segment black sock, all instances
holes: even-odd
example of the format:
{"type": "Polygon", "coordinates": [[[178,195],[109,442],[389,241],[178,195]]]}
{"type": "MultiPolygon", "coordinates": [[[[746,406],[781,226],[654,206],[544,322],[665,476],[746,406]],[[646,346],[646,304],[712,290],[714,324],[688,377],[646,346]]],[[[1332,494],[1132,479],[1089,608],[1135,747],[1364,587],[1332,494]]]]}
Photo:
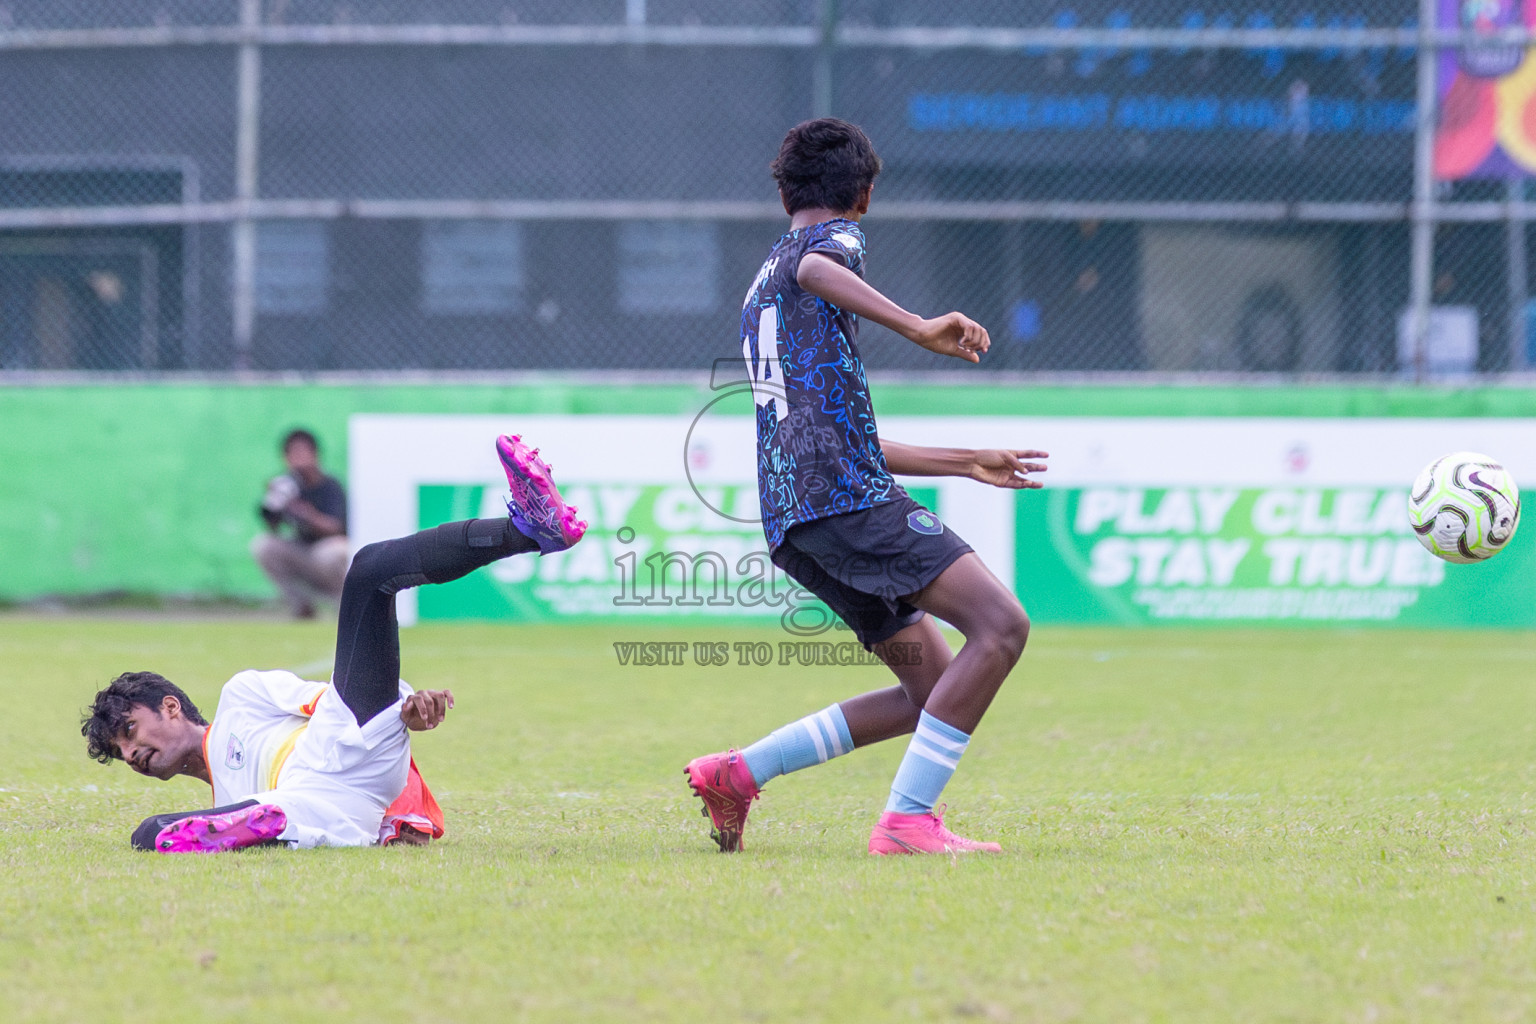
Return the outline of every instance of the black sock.
{"type": "Polygon", "coordinates": [[[361,726],[398,700],[400,661],[395,596],[400,590],[432,583],[446,583],[510,555],[537,550],[537,544],[512,527],[509,518],[456,521],[404,537],[368,544],[358,551],[347,574],[340,606],[333,685],[361,726]]]}
{"type": "Polygon", "coordinates": [[[419,545],[421,572],[431,584],[442,583],[457,579],[478,568],[514,554],[537,550],[538,544],[514,528],[508,518],[494,519],[477,519],[444,524],[416,535],[419,545]]]}

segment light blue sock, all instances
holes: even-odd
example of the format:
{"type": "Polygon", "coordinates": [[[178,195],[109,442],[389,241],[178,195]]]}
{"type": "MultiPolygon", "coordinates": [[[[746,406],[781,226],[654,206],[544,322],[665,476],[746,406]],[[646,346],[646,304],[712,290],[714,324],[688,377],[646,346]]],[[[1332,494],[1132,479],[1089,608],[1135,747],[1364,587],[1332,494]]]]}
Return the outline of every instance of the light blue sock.
{"type": "Polygon", "coordinates": [[[908,814],[917,814],[931,812],[944,788],[952,776],[971,736],[924,712],[920,713],[919,723],[893,781],[886,811],[908,814]]]}
{"type": "Polygon", "coordinates": [[[740,752],[759,787],[778,776],[823,763],[829,759],[850,752],[854,746],[845,718],[838,704],[786,725],[740,752]]]}

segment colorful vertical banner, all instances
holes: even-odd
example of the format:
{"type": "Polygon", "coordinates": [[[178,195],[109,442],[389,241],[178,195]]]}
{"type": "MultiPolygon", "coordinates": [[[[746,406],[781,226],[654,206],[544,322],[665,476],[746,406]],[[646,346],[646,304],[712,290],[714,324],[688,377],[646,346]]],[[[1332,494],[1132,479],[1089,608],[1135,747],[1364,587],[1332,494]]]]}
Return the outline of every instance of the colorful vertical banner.
{"type": "Polygon", "coordinates": [[[1488,37],[1486,42],[1475,41],[1442,50],[1438,60],[1438,123],[1435,135],[1433,168],[1436,179],[1443,180],[1471,178],[1511,179],[1536,173],[1536,50],[1497,40],[1497,33],[1536,25],[1536,4],[1529,0],[1440,0],[1438,28],[1488,37]]]}

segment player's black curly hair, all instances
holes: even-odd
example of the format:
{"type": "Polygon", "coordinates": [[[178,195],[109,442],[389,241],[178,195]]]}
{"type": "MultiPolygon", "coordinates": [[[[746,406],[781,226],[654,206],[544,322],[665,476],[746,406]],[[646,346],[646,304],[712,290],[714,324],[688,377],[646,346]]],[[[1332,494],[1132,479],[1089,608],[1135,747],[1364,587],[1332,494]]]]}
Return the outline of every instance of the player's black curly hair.
{"type": "Polygon", "coordinates": [[[790,130],[770,168],[789,212],[793,214],[804,209],[823,208],[841,212],[854,210],[863,192],[872,185],[882,168],[882,163],[868,137],[855,125],[837,118],[820,118],[800,123],[790,130]]]}
{"type": "Polygon", "coordinates": [[[158,714],[165,696],[176,696],[186,717],[195,725],[208,724],[189,697],[177,686],[161,675],[148,671],[123,673],[97,694],[92,705],[82,713],[81,734],[87,739],[87,755],[105,765],[121,757],[115,738],[126,730],[129,715],[135,706],[144,706],[158,714]]]}

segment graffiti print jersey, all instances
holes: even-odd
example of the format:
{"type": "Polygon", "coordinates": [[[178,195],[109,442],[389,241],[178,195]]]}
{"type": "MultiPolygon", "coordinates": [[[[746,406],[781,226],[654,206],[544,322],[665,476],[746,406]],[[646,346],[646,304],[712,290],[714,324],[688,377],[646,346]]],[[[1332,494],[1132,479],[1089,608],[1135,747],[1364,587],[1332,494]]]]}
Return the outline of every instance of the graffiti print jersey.
{"type": "Polygon", "coordinates": [[[867,381],[856,344],[857,317],[803,290],[796,280],[801,258],[810,253],[823,253],[863,277],[865,240],[856,222],[836,219],[789,232],[779,240],[760,270],[746,298],[742,315],[743,353],[753,388],[757,426],[759,494],[766,538],[771,549],[777,549],[789,527],[827,517],[872,508],[902,493],[892,478],[880,447],[867,381]]]}

